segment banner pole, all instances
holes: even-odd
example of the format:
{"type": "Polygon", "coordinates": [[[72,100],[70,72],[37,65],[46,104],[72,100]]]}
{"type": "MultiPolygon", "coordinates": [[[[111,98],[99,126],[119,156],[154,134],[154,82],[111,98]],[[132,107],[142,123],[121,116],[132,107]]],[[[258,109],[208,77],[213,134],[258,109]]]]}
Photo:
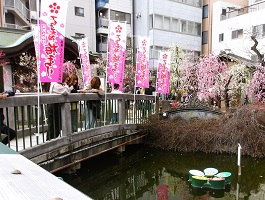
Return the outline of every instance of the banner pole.
{"type": "Polygon", "coordinates": [[[134,85],[134,92],[133,90],[134,95],[133,108],[133,116],[132,114],[133,118],[133,123],[135,123],[135,108],[136,94],[136,75],[137,75],[135,72],[134,85]]]}
{"type": "Polygon", "coordinates": [[[37,0],[37,5],[36,3],[37,9],[37,26],[38,32],[37,36],[38,38],[37,57],[37,72],[38,84],[37,86],[38,94],[37,112],[38,112],[37,115],[38,119],[37,120],[37,130],[36,139],[37,145],[39,142],[40,125],[40,94],[40,83],[41,85],[40,78],[40,29],[39,16],[40,12],[39,5],[39,0],[37,0]]]}
{"type": "Polygon", "coordinates": [[[110,38],[109,37],[110,33],[110,29],[111,23],[110,16],[109,14],[109,19],[108,32],[107,47],[107,58],[106,65],[105,80],[105,88],[104,103],[104,127],[106,123],[106,121],[107,105],[106,106],[107,102],[107,81],[108,73],[109,57],[109,42],[110,38]]]}
{"type": "MultiPolygon", "coordinates": [[[[157,92],[158,86],[158,81],[159,67],[159,59],[158,62],[157,69],[156,82],[156,97],[158,93],[158,99],[159,97],[159,93],[157,92]]],[[[160,58],[160,50],[158,53],[158,58],[160,58]]],[[[156,99],[156,98],[155,97],[155,99],[156,99]]],[[[156,106],[155,105],[155,107],[156,107],[156,106]]],[[[158,110],[158,112],[159,112],[159,111],[158,110]]]]}

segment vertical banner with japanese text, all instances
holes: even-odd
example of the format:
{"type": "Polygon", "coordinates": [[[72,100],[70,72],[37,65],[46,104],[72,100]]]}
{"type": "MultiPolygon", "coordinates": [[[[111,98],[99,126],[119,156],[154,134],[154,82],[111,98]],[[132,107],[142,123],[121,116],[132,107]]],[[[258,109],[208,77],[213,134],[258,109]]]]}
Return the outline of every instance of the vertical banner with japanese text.
{"type": "Polygon", "coordinates": [[[137,54],[137,60],[138,60],[136,72],[136,85],[137,87],[141,87],[148,88],[149,86],[149,53],[150,43],[150,39],[146,37],[139,37],[139,48],[137,54]]]}
{"type": "Polygon", "coordinates": [[[85,87],[89,85],[92,77],[90,62],[89,58],[88,45],[88,38],[83,38],[79,40],[78,39],[79,55],[80,57],[82,70],[83,78],[84,85],[85,87]]]}
{"type": "Polygon", "coordinates": [[[164,51],[160,51],[159,54],[157,78],[157,92],[163,94],[167,94],[169,93],[170,75],[170,57],[170,52],[164,51]]]}
{"type": "Polygon", "coordinates": [[[62,82],[62,78],[64,58],[65,32],[66,17],[68,4],[69,0],[42,0],[41,3],[41,14],[39,23],[40,25],[40,69],[40,82],[62,82]]]}
{"type": "Polygon", "coordinates": [[[107,78],[108,82],[113,83],[117,83],[121,85],[122,85],[124,73],[124,69],[126,53],[126,23],[116,22],[110,21],[109,26],[109,32],[108,53],[108,76],[107,78]]]}

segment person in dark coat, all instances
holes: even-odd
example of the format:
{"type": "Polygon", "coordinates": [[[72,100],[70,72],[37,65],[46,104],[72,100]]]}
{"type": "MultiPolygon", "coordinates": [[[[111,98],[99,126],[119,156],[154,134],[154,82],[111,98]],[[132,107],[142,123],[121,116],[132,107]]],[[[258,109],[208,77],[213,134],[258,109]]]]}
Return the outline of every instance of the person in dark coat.
{"type": "Polygon", "coordinates": [[[153,91],[154,93],[156,89],[154,89],[156,88],[152,86],[152,81],[149,81],[149,88],[145,88],[145,94],[148,95],[152,95],[153,93],[153,91]]]}
{"type": "MultiPolygon", "coordinates": [[[[1,134],[7,135],[2,139],[2,141],[1,142],[6,145],[7,144],[13,139],[17,136],[17,132],[16,131],[12,129],[4,123],[5,117],[3,112],[3,108],[0,108],[0,120],[1,120],[0,124],[1,134]]],[[[7,91],[1,94],[0,95],[0,99],[7,99],[7,97],[12,96],[14,96],[15,93],[11,91],[7,91]]]]}
{"type": "MultiPolygon", "coordinates": [[[[156,88],[152,86],[152,81],[149,81],[149,88],[145,88],[144,93],[146,95],[153,95],[153,91],[154,93],[156,89],[154,89],[156,88]]],[[[150,112],[152,104],[150,101],[146,101],[145,104],[143,111],[143,117],[146,117],[147,113],[147,111],[150,112]]]]}

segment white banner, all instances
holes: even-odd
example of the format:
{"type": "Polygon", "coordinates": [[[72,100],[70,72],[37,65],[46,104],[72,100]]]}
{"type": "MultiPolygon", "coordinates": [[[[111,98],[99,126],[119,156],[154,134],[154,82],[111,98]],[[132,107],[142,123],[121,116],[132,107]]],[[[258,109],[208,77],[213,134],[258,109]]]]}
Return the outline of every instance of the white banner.
{"type": "Polygon", "coordinates": [[[109,33],[108,54],[108,81],[111,83],[117,83],[121,85],[122,85],[124,73],[125,60],[126,56],[126,23],[123,23],[110,21],[109,24],[109,33]]]}
{"type": "Polygon", "coordinates": [[[67,11],[68,4],[69,0],[41,0],[41,14],[39,24],[40,22],[40,73],[40,82],[61,82],[62,80],[64,57],[65,28],[67,11]]]}
{"type": "Polygon", "coordinates": [[[141,87],[148,88],[149,86],[149,56],[150,42],[150,38],[148,37],[139,37],[139,48],[137,52],[137,64],[136,85],[137,87],[141,87]]]}
{"type": "Polygon", "coordinates": [[[83,76],[84,85],[85,87],[89,85],[92,77],[90,62],[89,58],[88,45],[88,38],[83,38],[79,40],[78,39],[79,52],[81,63],[82,70],[83,76]]]}

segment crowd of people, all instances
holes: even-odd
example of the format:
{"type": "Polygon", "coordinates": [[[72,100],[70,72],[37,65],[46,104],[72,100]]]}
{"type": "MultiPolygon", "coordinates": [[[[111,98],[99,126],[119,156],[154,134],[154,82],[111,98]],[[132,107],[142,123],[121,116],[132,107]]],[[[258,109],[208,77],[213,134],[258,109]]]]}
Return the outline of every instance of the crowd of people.
{"type": "MultiPolygon", "coordinates": [[[[95,93],[100,96],[102,96],[106,93],[101,89],[101,81],[99,77],[93,77],[91,80],[90,85],[82,89],[79,88],[78,76],[75,74],[71,74],[63,73],[61,83],[57,82],[52,82],[49,87],[49,94],[55,94],[68,95],[71,93],[95,93]]],[[[46,138],[47,141],[56,138],[60,135],[61,129],[61,103],[52,103],[47,105],[48,113],[48,126],[46,138]]],[[[96,125],[97,119],[100,119],[101,113],[101,100],[90,100],[85,102],[85,109],[84,113],[85,119],[85,124],[86,128],[94,128],[96,125]]],[[[0,108],[1,126],[1,133],[7,136],[0,141],[4,144],[7,144],[13,139],[17,136],[17,132],[8,126],[4,123],[5,117],[4,118],[3,108],[0,108]]],[[[76,132],[78,129],[78,102],[71,102],[71,122],[72,132],[76,132]]],[[[122,89],[119,84],[116,83],[112,85],[112,89],[111,93],[119,94],[124,93],[130,94],[134,92],[132,92],[130,84],[126,83],[122,89]]],[[[118,115],[119,111],[118,100],[113,100],[112,105],[112,115],[109,123],[118,123],[118,115]]],[[[152,95],[156,88],[152,86],[152,82],[150,80],[149,88],[139,88],[135,90],[135,94],[141,94],[152,95]]],[[[0,99],[7,99],[8,96],[13,96],[16,94],[10,91],[0,94],[0,99]]],[[[130,106],[130,101],[128,100],[125,104],[126,111],[130,106]]]]}

